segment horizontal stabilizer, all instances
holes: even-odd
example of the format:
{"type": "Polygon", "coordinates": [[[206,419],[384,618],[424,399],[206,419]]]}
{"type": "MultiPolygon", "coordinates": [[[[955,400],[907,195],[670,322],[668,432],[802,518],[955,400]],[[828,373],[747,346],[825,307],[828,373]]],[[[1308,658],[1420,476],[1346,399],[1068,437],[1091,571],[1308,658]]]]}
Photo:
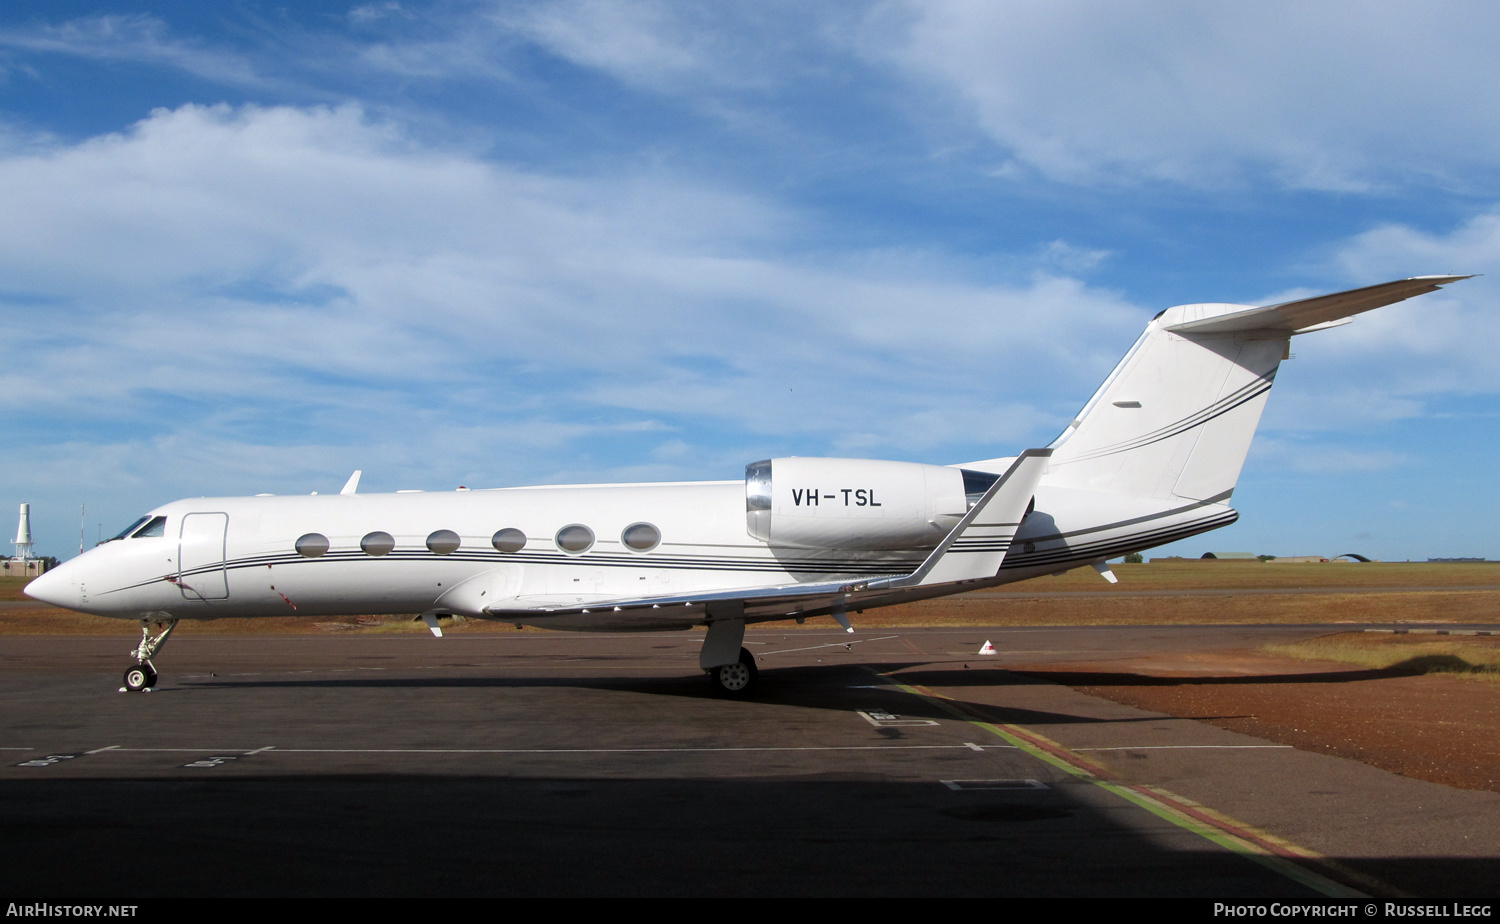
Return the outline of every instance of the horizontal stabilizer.
{"type": "Polygon", "coordinates": [[[1461,275],[1446,276],[1421,276],[1268,306],[1248,309],[1168,326],[1166,330],[1180,334],[1220,334],[1257,330],[1285,331],[1289,334],[1318,326],[1328,325],[1357,314],[1437,290],[1443,285],[1472,277],[1461,275]]]}

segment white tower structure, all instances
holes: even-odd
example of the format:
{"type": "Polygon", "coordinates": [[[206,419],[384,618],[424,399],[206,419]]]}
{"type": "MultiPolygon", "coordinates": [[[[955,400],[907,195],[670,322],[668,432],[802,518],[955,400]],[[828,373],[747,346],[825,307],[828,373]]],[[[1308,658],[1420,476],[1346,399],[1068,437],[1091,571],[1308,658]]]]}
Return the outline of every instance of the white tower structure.
{"type": "Polygon", "coordinates": [[[30,524],[29,503],[21,503],[20,508],[18,529],[14,543],[16,553],[15,558],[22,562],[30,561],[33,544],[30,524]]]}

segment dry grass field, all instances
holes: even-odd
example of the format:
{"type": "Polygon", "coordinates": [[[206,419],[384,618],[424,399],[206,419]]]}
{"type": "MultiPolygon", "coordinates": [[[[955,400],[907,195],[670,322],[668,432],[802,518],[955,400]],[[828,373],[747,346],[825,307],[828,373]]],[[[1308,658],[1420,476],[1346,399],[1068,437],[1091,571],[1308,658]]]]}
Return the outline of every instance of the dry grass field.
{"type": "Polygon", "coordinates": [[[1428,635],[1375,634],[1363,632],[1330,635],[1292,644],[1266,646],[1267,654],[1287,656],[1301,660],[1338,662],[1378,670],[1388,669],[1423,674],[1450,674],[1464,678],[1500,683],[1500,637],[1435,637],[1428,635]]]}
{"type": "Polygon", "coordinates": [[[1112,566],[1120,582],[1111,586],[1089,567],[969,594],[866,612],[858,624],[885,627],[917,625],[1033,626],[1037,625],[1403,623],[1486,623],[1500,619],[1500,564],[1369,563],[1365,564],[1292,564],[1188,561],[1112,566]]]}
{"type": "MultiPolygon", "coordinates": [[[[1289,564],[1191,561],[1112,566],[1121,581],[1111,586],[1089,567],[959,596],[863,612],[855,622],[860,627],[1174,624],[1481,623],[1500,621],[1500,563],[1452,563],[1289,564]]],[[[39,605],[23,595],[24,578],[0,578],[0,634],[57,635],[135,635],[139,628],[131,621],[105,619],[39,605]]],[[[185,623],[178,631],[187,634],[259,635],[264,634],[425,632],[425,627],[410,617],[363,617],[336,618],[279,617],[185,623]]],[[[507,624],[469,621],[453,631],[518,631],[507,624]]],[[[822,618],[807,625],[826,628],[830,621],[822,618]]]]}

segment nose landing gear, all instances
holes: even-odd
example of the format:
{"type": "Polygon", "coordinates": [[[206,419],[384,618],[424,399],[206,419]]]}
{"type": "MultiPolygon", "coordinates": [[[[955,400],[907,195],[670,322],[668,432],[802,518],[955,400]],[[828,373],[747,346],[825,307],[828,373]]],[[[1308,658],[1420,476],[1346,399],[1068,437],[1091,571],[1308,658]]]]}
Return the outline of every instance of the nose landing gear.
{"type": "Polygon", "coordinates": [[[150,660],[160,651],[175,628],[179,620],[173,619],[159,620],[141,619],[142,637],[141,642],[131,654],[137,660],[137,666],[128,669],[124,674],[122,692],[141,692],[148,691],[156,685],[158,674],[150,660]],[[151,633],[153,625],[160,633],[153,637],[151,633]]]}
{"type": "Polygon", "coordinates": [[[124,674],[124,686],[121,691],[140,692],[152,688],[156,683],[158,676],[156,671],[150,665],[143,665],[130,668],[124,674]]]}

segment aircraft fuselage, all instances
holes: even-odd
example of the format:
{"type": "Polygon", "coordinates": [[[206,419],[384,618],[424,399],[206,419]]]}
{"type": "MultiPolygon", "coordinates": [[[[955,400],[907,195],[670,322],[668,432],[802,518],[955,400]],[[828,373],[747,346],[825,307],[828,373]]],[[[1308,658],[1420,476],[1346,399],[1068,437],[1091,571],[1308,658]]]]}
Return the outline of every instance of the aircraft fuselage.
{"type": "MultiPolygon", "coordinates": [[[[135,619],[210,619],[234,617],[420,613],[436,609],[474,617],[505,601],[583,605],[592,600],[689,595],[730,588],[834,580],[854,581],[908,572],[919,565],[944,532],[934,526],[930,541],[904,549],[802,548],[770,545],[747,534],[744,481],[664,484],[576,486],[374,494],[200,498],[175,501],[147,515],[166,519],[158,534],[109,540],[32,583],[28,593],[58,605],[102,616],[135,619]],[[580,525],[594,535],[592,545],[577,552],[561,547],[562,532],[580,525]],[[660,535],[651,548],[631,549],[624,533],[645,524],[660,535]],[[325,551],[300,552],[297,541],[310,535],[327,539],[325,551]],[[482,576],[486,586],[465,596],[465,585],[482,576]]],[[[1000,574],[986,584],[998,584],[1061,570],[1225,524],[1235,516],[1224,504],[1182,501],[1169,511],[1122,496],[1042,486],[1000,574]]],[[[609,614],[599,614],[600,629],[609,628],[609,614]]]]}

